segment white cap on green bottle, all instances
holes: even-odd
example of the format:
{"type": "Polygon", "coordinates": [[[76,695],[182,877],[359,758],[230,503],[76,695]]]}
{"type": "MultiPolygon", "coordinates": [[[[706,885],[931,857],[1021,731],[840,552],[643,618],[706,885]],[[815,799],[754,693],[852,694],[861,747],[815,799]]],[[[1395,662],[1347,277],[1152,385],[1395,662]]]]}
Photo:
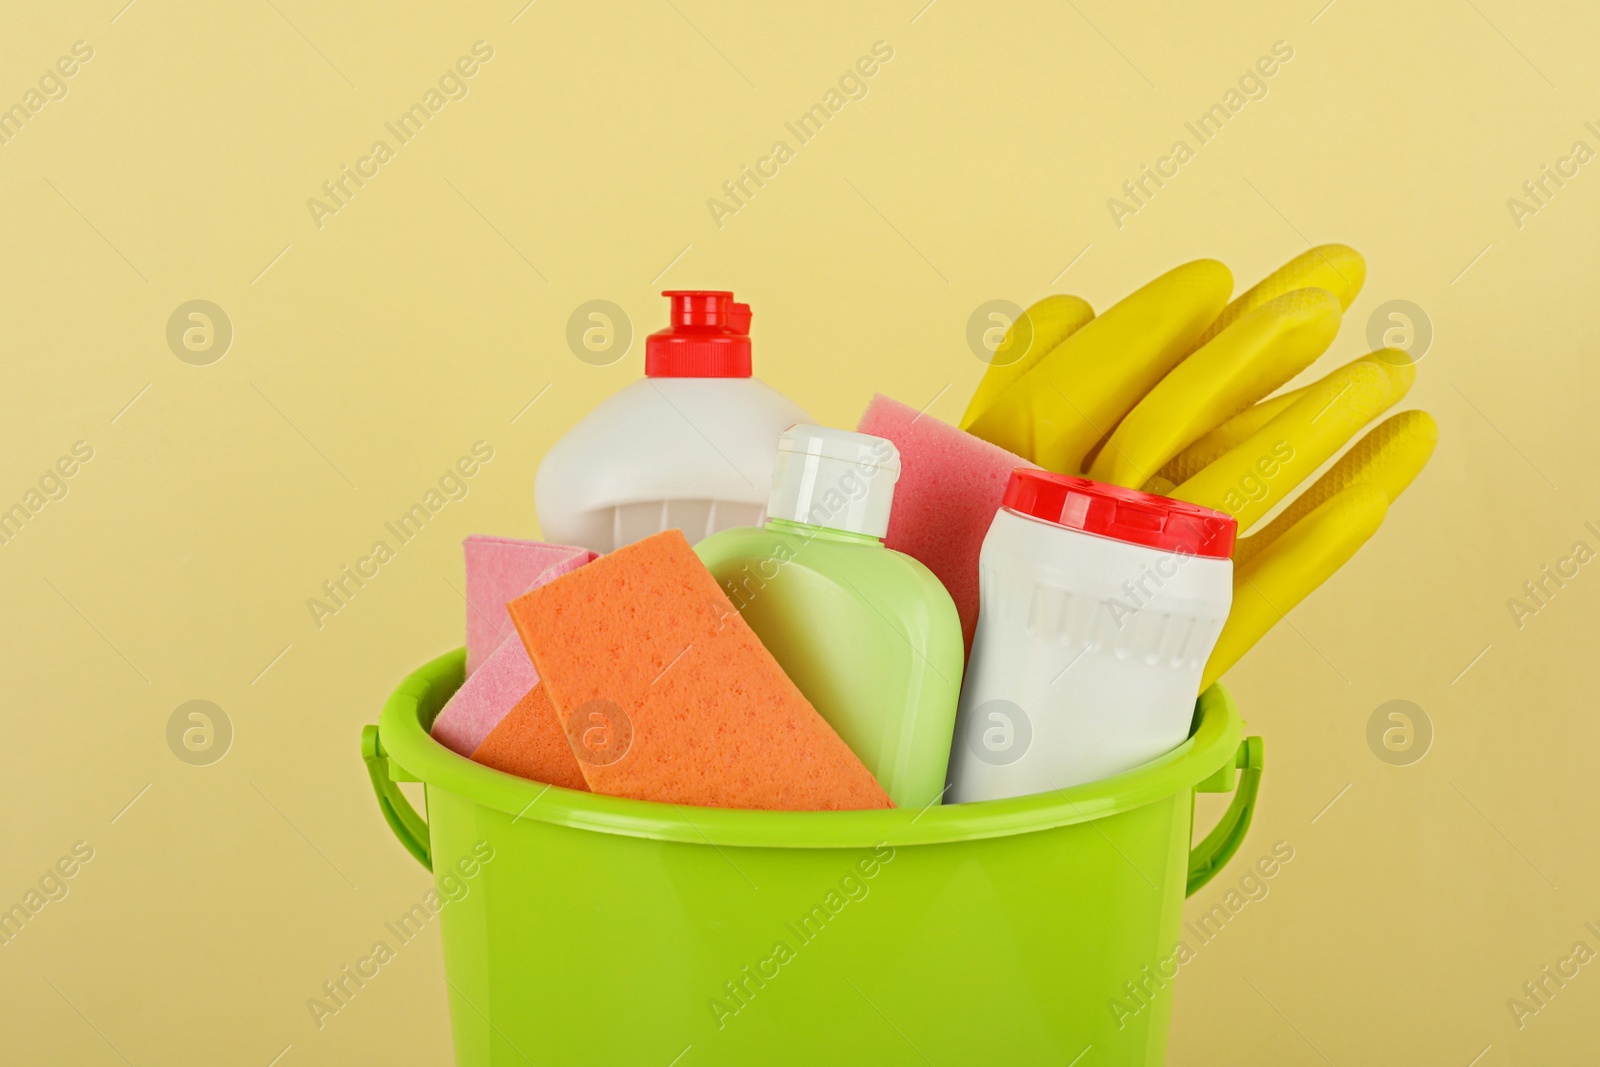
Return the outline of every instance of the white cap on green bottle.
{"type": "Polygon", "coordinates": [[[900,474],[900,455],[892,441],[871,435],[812,425],[796,424],[780,434],[767,518],[787,520],[879,538],[887,531],[895,484],[900,474]]]}

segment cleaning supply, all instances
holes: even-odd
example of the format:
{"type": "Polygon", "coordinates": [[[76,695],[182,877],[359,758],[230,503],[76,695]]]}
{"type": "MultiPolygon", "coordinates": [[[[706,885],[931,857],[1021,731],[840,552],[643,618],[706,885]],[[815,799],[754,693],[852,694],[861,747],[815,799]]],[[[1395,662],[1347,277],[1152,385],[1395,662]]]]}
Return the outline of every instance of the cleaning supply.
{"type": "Polygon", "coordinates": [[[1143,487],[1166,462],[1205,433],[1286,383],[1322,355],[1337,335],[1343,309],[1335,296],[1323,289],[1301,289],[1279,296],[1249,311],[1183,361],[1142,398],[1116,428],[1091,465],[1088,474],[1093,479],[1136,488],[1143,487]]]}
{"type": "Polygon", "coordinates": [[[898,807],[920,808],[938,802],[943,793],[965,652],[959,616],[946,588],[924,564],[883,546],[902,464],[894,443],[878,436],[799,424],[781,434],[765,527],[733,527],[701,541],[694,549],[749,626],[801,692],[853,750],[898,807]]]}
{"type": "Polygon", "coordinates": [[[1381,525],[1390,501],[1378,484],[1354,484],[1332,495],[1294,524],[1281,537],[1257,552],[1251,560],[1238,566],[1233,605],[1202,676],[1201,686],[1210,686],[1290,610],[1346,563],[1381,525]]]}
{"type": "Polygon", "coordinates": [[[632,383],[600,404],[549,449],[536,474],[535,499],[540,526],[545,537],[606,552],[668,528],[682,528],[694,541],[726,527],[761,523],[772,473],[772,442],[787,425],[812,421],[796,404],[751,375],[750,308],[725,291],[680,290],[663,292],[671,301],[671,326],[646,339],[645,379],[632,383]]]}
{"type": "Polygon", "coordinates": [[[980,562],[982,610],[962,697],[950,769],[950,803],[1020,796],[1078,785],[1125,771],[1169,751],[1187,738],[1201,674],[1230,609],[1235,521],[1225,514],[1130,489],[1024,468],[1013,473],[984,544],[980,562]]]}
{"type": "Polygon", "coordinates": [[[893,806],[867,769],[799,691],[741,617],[678,529],[671,529],[618,549],[513,601],[509,608],[589,788],[596,793],[676,804],[782,810],[838,810],[893,806]]]}
{"type": "MultiPolygon", "coordinates": [[[[504,716],[470,756],[476,762],[510,774],[574,790],[588,791],[580,766],[559,723],[544,686],[535,684],[504,716]]],[[[513,646],[526,660],[526,652],[519,641],[507,642],[507,647],[513,646]]]]}
{"type": "MultiPolygon", "coordinates": [[[[1167,483],[1168,489],[1190,478],[1258,431],[1315,388],[1327,381],[1326,377],[1318,381],[1262,400],[1225,421],[1198,439],[1165,464],[1155,481],[1167,483]]],[[[1386,409],[1404,398],[1416,378],[1414,365],[1406,353],[1392,349],[1381,349],[1355,359],[1332,373],[1341,373],[1356,364],[1370,363],[1384,371],[1389,383],[1389,392],[1380,409],[1386,409]]],[[[1147,491],[1159,491],[1146,486],[1147,491]]]]}
{"type": "Polygon", "coordinates": [[[467,610],[466,681],[433,723],[434,738],[462,756],[471,756],[493,729],[538,682],[538,676],[520,642],[503,640],[515,630],[506,606],[510,600],[594,559],[594,553],[586,549],[474,534],[463,541],[467,610]]]}
{"type": "Polygon", "coordinates": [[[1171,496],[1226,511],[1237,519],[1241,530],[1248,530],[1336,453],[1352,435],[1392,403],[1393,390],[1389,372],[1378,362],[1355,361],[1308,388],[1302,396],[1264,426],[1172,490],[1171,496]]]}
{"type": "Polygon", "coordinates": [[[975,417],[967,426],[974,434],[1053,471],[1076,474],[1086,469],[1085,458],[1150,389],[1181,361],[1227,303],[1233,279],[1226,267],[1215,260],[1197,260],[1169,271],[1104,312],[1065,339],[975,417]]]}
{"type": "Polygon", "coordinates": [[[951,596],[960,618],[965,649],[970,653],[979,615],[979,554],[1013,469],[1034,466],[1024,459],[885,396],[876,394],[858,422],[858,431],[887,439],[897,448],[902,466],[884,545],[919,560],[939,578],[951,596]]]}
{"type": "Polygon", "coordinates": [[[594,558],[593,551],[578,547],[479,535],[464,539],[467,616],[466,623],[467,675],[472,675],[515,629],[505,606],[511,599],[594,558]]]}
{"type": "Polygon", "coordinates": [[[1262,530],[1238,541],[1234,557],[1238,569],[1297,524],[1314,509],[1345,489],[1357,485],[1374,485],[1383,490],[1387,503],[1393,503],[1418,475],[1431,456],[1438,439],[1438,425],[1428,412],[1412,409],[1390,417],[1367,434],[1262,530]]]}
{"type": "Polygon", "coordinates": [[[469,675],[434,722],[432,732],[435,739],[460,755],[470,757],[496,726],[539,681],[538,675],[520,641],[513,640],[502,643],[476,671],[469,675]]]}
{"type": "Polygon", "coordinates": [[[1286,263],[1229,303],[1196,342],[1197,350],[1243,315],[1280,296],[1296,290],[1314,288],[1325,290],[1336,297],[1344,310],[1348,310],[1363,286],[1366,275],[1366,265],[1359,253],[1346,245],[1331,243],[1313,247],[1286,263]]]}
{"type": "MultiPolygon", "coordinates": [[[[1438,427],[1429,413],[1413,410],[1394,415],[1367,433],[1309,487],[1288,503],[1265,528],[1239,541],[1235,551],[1234,606],[1201,681],[1208,685],[1238,660],[1289,611],[1347,562],[1381,524],[1389,505],[1409,486],[1430,458],[1437,441],[1438,427]]],[[[1321,380],[1255,408],[1272,409],[1263,420],[1250,419],[1248,411],[1213,430],[1211,449],[1224,449],[1217,454],[1179,455],[1167,467],[1191,475],[1170,493],[1203,504],[1215,499],[1239,518],[1241,530],[1250,528],[1332,455],[1350,433],[1402,397],[1414,379],[1414,366],[1399,353],[1382,350],[1343,366],[1321,380]]]]}
{"type": "Polygon", "coordinates": [[[960,422],[962,428],[969,426],[972,420],[1057,346],[1095,317],[1092,307],[1079,297],[1067,295],[1051,295],[1033,304],[1023,313],[1023,317],[1009,328],[996,348],[960,422]]]}
{"type": "MultiPolygon", "coordinates": [[[[1405,351],[1382,348],[1310,384],[1263,399],[1305,360],[1334,325],[1327,297],[1307,298],[1306,290],[1323,290],[1347,311],[1362,288],[1367,269],[1358,252],[1330,243],[1308,249],[1228,304],[1195,336],[1192,321],[1223,286],[1215,265],[1189,264],[1168,273],[1076,331],[997,391],[993,367],[980,383],[962,423],[976,434],[1054,470],[1087,469],[1092,476],[1134,486],[1157,465],[1142,489],[1231,511],[1243,532],[1281,506],[1278,517],[1259,533],[1238,542],[1235,605],[1256,604],[1259,597],[1246,589],[1245,564],[1273,547],[1282,553],[1272,573],[1313,576],[1313,584],[1331,575],[1327,560],[1347,558],[1365,537],[1338,530],[1324,518],[1299,537],[1286,536],[1338,493],[1355,485],[1376,485],[1390,504],[1427,463],[1438,429],[1424,412],[1403,412],[1367,434],[1296,500],[1288,500],[1298,485],[1333,457],[1365,423],[1400,401],[1415,379],[1415,364],[1405,351]],[[1156,383],[1148,371],[1176,351],[1180,361],[1156,383]]],[[[1232,663],[1282,615],[1262,609],[1229,630],[1213,659],[1232,663]]],[[[1032,322],[1019,319],[1000,347],[1031,346],[1032,322]]],[[[1297,597],[1312,591],[1296,578],[1297,597]]]]}

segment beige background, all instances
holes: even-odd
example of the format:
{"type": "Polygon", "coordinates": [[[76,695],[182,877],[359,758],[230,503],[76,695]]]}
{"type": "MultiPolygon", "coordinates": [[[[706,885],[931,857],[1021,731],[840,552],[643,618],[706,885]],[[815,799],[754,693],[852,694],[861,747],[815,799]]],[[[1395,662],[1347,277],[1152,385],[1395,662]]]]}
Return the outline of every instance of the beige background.
{"type": "MultiPolygon", "coordinates": [[[[768,10],[696,0],[657,0],[607,9],[555,0],[344,8],[295,0],[102,2],[10,7],[0,20],[0,105],[18,100],[80,39],[94,55],[0,152],[0,309],[6,341],[0,507],[18,502],[77,440],[94,456],[0,553],[7,740],[0,748],[0,905],[16,902],[78,840],[95,856],[0,955],[7,1063],[446,1063],[449,1025],[434,927],[319,1032],[304,1003],[430,884],[379,821],[356,735],[405,671],[461,641],[459,538],[474,531],[533,536],[532,478],[544,449],[590,406],[641,373],[642,343],[609,368],[580,363],[563,340],[572,309],[599,297],[626,307],[640,336],[663,324],[662,287],[728,286],[754,304],[757,372],[826,421],[850,426],[874,389],[955,420],[981,370],[963,337],[981,302],[1074,291],[1101,309],[1153,275],[1202,254],[1227,261],[1241,289],[1312,242],[1344,240],[1368,256],[1369,280],[1320,370],[1364,352],[1367,316],[1390,298],[1421,306],[1436,332],[1411,399],[1440,420],[1440,452],[1373,542],[1227,678],[1270,760],[1246,861],[1287,840],[1296,857],[1178,980],[1173,1064],[1582,1064],[1600,1055],[1600,966],[1589,965],[1519,1030],[1505,1002],[1600,924],[1593,663],[1600,564],[1588,565],[1519,629],[1506,601],[1600,525],[1593,340],[1600,163],[1589,163],[1519,228],[1505,202],[1582,140],[1600,150],[1600,17],[1592,5],[1460,0],[1128,7],[1099,0],[1001,9],[960,0],[768,10]],[[317,629],[305,603],[479,439],[495,458],[344,610],[317,629]],[[881,39],[895,55],[835,119],[719,230],[705,203],[881,39]],[[468,87],[319,230],[306,204],[479,39],[494,49],[468,87]],[[1249,105],[1120,230],[1105,204],[1279,40],[1295,52],[1249,105]],[[175,759],[164,732],[175,707],[196,698],[223,707],[236,733],[224,760],[198,768],[175,759]],[[236,333],[226,357],[206,367],[179,362],[164,338],[173,309],[194,298],[221,305],[236,333]],[[1424,708],[1436,738],[1420,763],[1390,767],[1368,750],[1367,718],[1391,698],[1424,708]]],[[[1191,915],[1217,902],[1236,867],[1191,902],[1191,915]]]]}

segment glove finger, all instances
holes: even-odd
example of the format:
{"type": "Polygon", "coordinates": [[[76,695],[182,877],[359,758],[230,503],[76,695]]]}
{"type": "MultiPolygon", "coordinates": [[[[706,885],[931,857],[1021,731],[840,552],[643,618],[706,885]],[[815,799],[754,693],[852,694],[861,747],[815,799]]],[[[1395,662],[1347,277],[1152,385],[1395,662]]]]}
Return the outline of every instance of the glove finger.
{"type": "Polygon", "coordinates": [[[1233,515],[1241,533],[1250,528],[1339,450],[1357,431],[1394,402],[1396,389],[1390,375],[1414,374],[1414,367],[1392,368],[1380,361],[1356,360],[1311,386],[1287,409],[1233,449],[1176,488],[1173,496],[1233,515]]]}
{"type": "Polygon", "coordinates": [[[1363,285],[1366,273],[1364,259],[1353,249],[1341,244],[1328,244],[1315,247],[1289,261],[1229,304],[1202,336],[1199,343],[1204,344],[1246,313],[1285,293],[1302,288],[1320,288],[1333,293],[1344,309],[1348,309],[1363,285]]]}
{"type": "Polygon", "coordinates": [[[1202,692],[1230,668],[1285,615],[1350,559],[1381,525],[1389,503],[1384,489],[1371,484],[1350,486],[1322,503],[1246,564],[1235,568],[1233,601],[1230,612],[1206,666],[1201,685],[1202,692]]]}
{"type": "Polygon", "coordinates": [[[1090,467],[1089,478],[1135,488],[1144,484],[1173,457],[1204,434],[1283,385],[1321,356],[1338,333],[1342,308],[1335,295],[1320,289],[1303,289],[1284,294],[1253,309],[1184,360],[1155,386],[1117,427],[1090,467]]]}
{"type": "MultiPolygon", "coordinates": [[[[1172,486],[1183,483],[1258,431],[1304,395],[1311,386],[1305,386],[1262,401],[1242,411],[1188,446],[1161,469],[1158,476],[1172,486]]],[[[1376,363],[1391,371],[1392,400],[1385,407],[1391,406],[1404,396],[1414,378],[1414,368],[1409,369],[1410,357],[1401,350],[1384,349],[1365,355],[1345,366],[1361,363],[1376,363]]]]}
{"type": "Polygon", "coordinates": [[[1226,303],[1233,282],[1227,268],[1214,260],[1198,260],[1183,265],[1155,279],[1079,329],[1043,357],[975,418],[968,428],[975,435],[1053,471],[1077,474],[1085,456],[1194,346],[1194,342],[1226,303]]]}
{"type": "Polygon", "coordinates": [[[1052,294],[1032,305],[1008,327],[969,403],[959,425],[964,429],[1004,391],[1064,340],[1094,318],[1093,308],[1078,296],[1052,294]]]}
{"type": "Polygon", "coordinates": [[[1290,406],[1305,390],[1299,389],[1260,402],[1244,410],[1197,440],[1165,464],[1151,484],[1162,480],[1172,487],[1187,480],[1256,432],[1290,406]]]}
{"type": "Polygon", "coordinates": [[[1348,487],[1361,484],[1375,485],[1384,490],[1387,500],[1392,504],[1421,471],[1433,453],[1438,437],[1438,425],[1428,412],[1413,409],[1396,414],[1372,429],[1314,483],[1259,532],[1239,541],[1233,554],[1236,568],[1247,563],[1284,534],[1314,509],[1348,487]]]}

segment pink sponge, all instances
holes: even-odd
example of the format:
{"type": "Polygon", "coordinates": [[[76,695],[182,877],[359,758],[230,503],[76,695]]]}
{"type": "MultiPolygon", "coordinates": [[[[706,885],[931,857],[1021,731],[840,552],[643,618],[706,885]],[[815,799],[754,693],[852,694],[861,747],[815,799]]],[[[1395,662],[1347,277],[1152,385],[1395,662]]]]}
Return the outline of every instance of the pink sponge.
{"type": "Polygon", "coordinates": [[[499,723],[539,683],[539,676],[520,641],[508,641],[501,644],[452,696],[435,720],[431,732],[434,739],[457,753],[470,758],[499,723]]]}
{"type": "Polygon", "coordinates": [[[922,562],[942,581],[958,609],[966,647],[970,655],[979,607],[978,559],[982,543],[999,507],[1011,472],[1017,467],[1036,467],[1020,457],[885,396],[875,395],[859,422],[857,431],[889,439],[899,450],[901,464],[885,544],[922,562]]]}
{"type": "MultiPolygon", "coordinates": [[[[515,629],[505,606],[512,599],[595,558],[595,553],[584,548],[484,536],[471,536],[464,541],[466,567],[467,641],[466,673],[471,676],[515,629]]],[[[520,691],[511,703],[523,695],[520,691]]]]}
{"type": "Polygon", "coordinates": [[[593,552],[580,548],[473,535],[464,542],[468,607],[467,628],[467,679],[437,716],[431,731],[434,738],[457,753],[471,757],[499,723],[538,685],[539,676],[520,641],[503,641],[515,628],[506,607],[509,601],[595,558],[593,552]]]}

